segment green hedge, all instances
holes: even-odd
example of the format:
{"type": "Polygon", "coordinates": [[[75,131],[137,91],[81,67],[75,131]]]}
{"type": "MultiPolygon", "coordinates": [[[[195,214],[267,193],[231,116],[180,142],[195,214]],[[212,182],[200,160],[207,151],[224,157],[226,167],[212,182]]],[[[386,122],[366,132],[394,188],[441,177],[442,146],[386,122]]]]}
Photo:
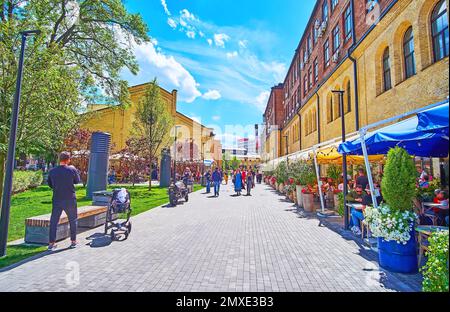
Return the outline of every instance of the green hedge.
{"type": "Polygon", "coordinates": [[[31,189],[37,187],[41,185],[43,181],[43,175],[42,171],[16,171],[14,172],[13,181],[13,192],[14,194],[26,191],[26,190],[31,189]]]}

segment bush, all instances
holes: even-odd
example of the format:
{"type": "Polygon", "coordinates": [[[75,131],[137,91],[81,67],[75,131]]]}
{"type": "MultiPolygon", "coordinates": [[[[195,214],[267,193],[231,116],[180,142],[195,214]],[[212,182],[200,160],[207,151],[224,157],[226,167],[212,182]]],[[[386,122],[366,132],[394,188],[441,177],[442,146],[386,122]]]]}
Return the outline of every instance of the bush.
{"type": "Polygon", "coordinates": [[[429,239],[429,250],[427,253],[428,259],[426,264],[421,270],[424,276],[423,285],[423,291],[428,292],[449,292],[449,268],[448,264],[449,258],[449,230],[446,231],[440,231],[433,233],[429,239]]]}
{"type": "Polygon", "coordinates": [[[337,211],[339,215],[339,216],[343,217],[345,213],[344,208],[344,194],[345,193],[341,192],[337,194],[338,198],[338,207],[337,211]]]}
{"type": "Polygon", "coordinates": [[[327,169],[327,176],[328,178],[332,178],[335,184],[338,185],[339,183],[338,181],[342,174],[342,167],[338,166],[339,165],[331,164],[333,165],[329,165],[327,169]]]}
{"type": "Polygon", "coordinates": [[[389,151],[382,181],[382,191],[384,199],[391,209],[393,211],[399,211],[404,212],[413,210],[413,200],[416,195],[416,170],[413,159],[407,152],[407,151],[399,147],[395,147],[389,151]]]}
{"type": "Polygon", "coordinates": [[[29,189],[37,187],[41,185],[43,181],[43,175],[42,171],[15,171],[13,177],[13,194],[23,192],[29,189]]]}
{"type": "Polygon", "coordinates": [[[276,178],[278,183],[285,183],[288,179],[289,178],[288,173],[287,162],[282,160],[275,170],[275,174],[274,174],[276,178]]]}
{"type": "Polygon", "coordinates": [[[313,165],[307,163],[303,161],[297,161],[290,166],[291,176],[295,181],[295,183],[304,186],[308,185],[312,185],[317,182],[316,181],[316,176],[313,165]]]}

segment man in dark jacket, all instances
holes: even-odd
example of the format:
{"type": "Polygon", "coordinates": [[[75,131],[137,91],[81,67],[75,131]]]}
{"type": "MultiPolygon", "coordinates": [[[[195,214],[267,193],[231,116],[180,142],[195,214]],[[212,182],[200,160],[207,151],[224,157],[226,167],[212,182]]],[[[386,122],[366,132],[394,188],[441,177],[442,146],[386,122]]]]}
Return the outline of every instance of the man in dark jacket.
{"type": "Polygon", "coordinates": [[[218,167],[216,167],[214,172],[212,175],[212,179],[214,186],[214,196],[217,197],[219,196],[220,188],[221,182],[222,184],[222,173],[220,172],[218,167]]]}
{"type": "Polygon", "coordinates": [[[48,177],[48,184],[53,190],[52,210],[50,222],[49,244],[48,249],[53,251],[56,247],[56,232],[60,217],[64,210],[69,220],[71,241],[70,248],[75,248],[77,245],[76,237],[77,229],[77,205],[75,189],[75,185],[80,183],[80,178],[78,170],[74,167],[70,165],[70,155],[67,151],[60,154],[60,165],[51,170],[48,177]]]}

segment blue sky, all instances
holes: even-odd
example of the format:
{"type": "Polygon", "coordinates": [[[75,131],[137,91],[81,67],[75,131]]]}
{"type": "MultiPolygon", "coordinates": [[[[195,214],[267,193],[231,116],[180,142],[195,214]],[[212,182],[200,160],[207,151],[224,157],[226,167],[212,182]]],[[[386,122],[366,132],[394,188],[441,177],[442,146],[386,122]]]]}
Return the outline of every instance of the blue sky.
{"type": "Polygon", "coordinates": [[[315,1],[284,0],[284,1],[254,0],[126,0],[126,7],[133,13],[139,12],[148,24],[152,43],[136,47],[135,51],[141,70],[136,77],[125,71],[122,76],[132,85],[148,82],[156,77],[162,87],[169,90],[177,89],[179,93],[178,102],[178,110],[208,126],[213,126],[225,145],[233,145],[234,138],[249,135],[254,124],[262,122],[262,116],[271,87],[283,80],[314,5],[315,1]]]}

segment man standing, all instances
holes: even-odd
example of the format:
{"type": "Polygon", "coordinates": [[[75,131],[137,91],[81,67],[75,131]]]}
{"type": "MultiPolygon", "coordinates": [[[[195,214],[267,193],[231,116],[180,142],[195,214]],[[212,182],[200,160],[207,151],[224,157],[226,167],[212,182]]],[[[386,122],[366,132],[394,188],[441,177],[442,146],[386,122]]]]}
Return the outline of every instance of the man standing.
{"type": "Polygon", "coordinates": [[[52,210],[50,221],[49,244],[48,249],[53,251],[56,247],[56,232],[60,217],[64,210],[69,220],[71,243],[70,248],[75,248],[77,245],[76,237],[77,229],[77,205],[75,189],[76,184],[80,183],[80,178],[78,170],[73,166],[70,165],[70,154],[67,152],[62,152],[59,157],[60,161],[60,165],[51,170],[48,177],[48,185],[53,189],[52,210]]]}
{"type": "Polygon", "coordinates": [[[365,174],[363,169],[361,167],[358,171],[358,176],[355,181],[355,188],[359,185],[365,190],[369,184],[369,182],[367,177],[365,174]]]}
{"type": "Polygon", "coordinates": [[[209,194],[210,192],[211,175],[211,170],[209,170],[205,173],[206,187],[206,193],[209,194]]]}
{"type": "Polygon", "coordinates": [[[212,175],[212,180],[214,184],[214,196],[217,197],[219,196],[220,188],[220,186],[222,182],[222,176],[221,172],[220,172],[218,167],[216,167],[214,172],[212,175]]]}

